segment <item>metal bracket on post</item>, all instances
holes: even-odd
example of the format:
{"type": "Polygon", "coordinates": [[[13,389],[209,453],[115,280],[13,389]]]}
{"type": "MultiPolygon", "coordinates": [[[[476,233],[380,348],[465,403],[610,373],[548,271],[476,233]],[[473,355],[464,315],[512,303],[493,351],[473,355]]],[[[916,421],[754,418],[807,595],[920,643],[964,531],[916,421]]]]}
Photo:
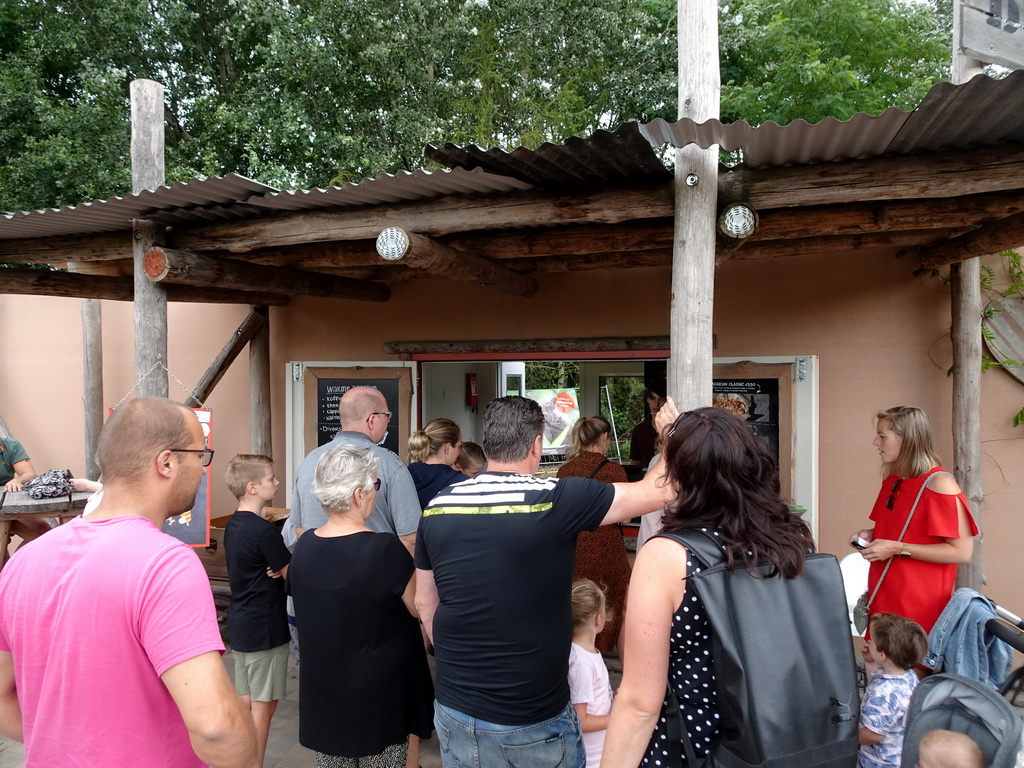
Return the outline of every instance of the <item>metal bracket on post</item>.
{"type": "Polygon", "coordinates": [[[807,380],[809,373],[809,358],[805,357],[797,357],[795,362],[794,377],[797,382],[802,382],[807,380]]]}
{"type": "Polygon", "coordinates": [[[300,362],[292,362],[292,371],[293,381],[298,382],[302,381],[303,375],[303,364],[300,362]]]}

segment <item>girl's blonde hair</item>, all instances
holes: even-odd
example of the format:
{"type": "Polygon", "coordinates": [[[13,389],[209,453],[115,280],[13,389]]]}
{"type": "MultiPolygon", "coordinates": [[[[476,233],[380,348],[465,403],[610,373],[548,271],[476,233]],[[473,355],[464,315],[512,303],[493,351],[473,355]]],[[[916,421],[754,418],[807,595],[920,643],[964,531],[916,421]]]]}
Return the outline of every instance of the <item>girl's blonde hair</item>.
{"type": "Polygon", "coordinates": [[[876,417],[878,422],[887,421],[891,431],[902,438],[902,442],[899,455],[895,460],[883,464],[883,475],[895,474],[900,477],[912,478],[925,474],[930,468],[941,464],[934,450],[932,433],[927,416],[920,408],[906,406],[897,406],[878,413],[876,417]]]}
{"type": "Polygon", "coordinates": [[[611,619],[607,611],[605,593],[596,583],[589,579],[578,579],[573,582],[571,594],[573,621],[574,628],[580,628],[586,625],[595,614],[602,614],[607,622],[611,619]]]}
{"type": "Polygon", "coordinates": [[[580,418],[573,427],[570,447],[566,452],[566,459],[571,460],[583,453],[588,447],[594,445],[603,435],[611,433],[611,426],[607,419],[601,416],[593,416],[580,418]]]}
{"type": "Polygon", "coordinates": [[[446,444],[457,445],[461,439],[461,430],[455,422],[446,418],[436,418],[428,422],[423,429],[417,431],[409,438],[409,454],[413,461],[424,461],[429,457],[438,453],[446,444]]]}

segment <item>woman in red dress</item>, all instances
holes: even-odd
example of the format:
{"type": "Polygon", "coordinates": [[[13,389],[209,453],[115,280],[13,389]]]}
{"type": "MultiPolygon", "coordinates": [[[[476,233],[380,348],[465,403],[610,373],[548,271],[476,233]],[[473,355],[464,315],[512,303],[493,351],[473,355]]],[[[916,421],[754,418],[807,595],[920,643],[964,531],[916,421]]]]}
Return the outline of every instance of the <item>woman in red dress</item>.
{"type": "MultiPolygon", "coordinates": [[[[609,617],[604,630],[596,636],[597,649],[603,653],[612,653],[619,644],[631,569],[619,525],[607,525],[592,532],[582,531],[577,538],[574,579],[587,578],[600,585],[605,590],[609,617]]],[[[627,476],[622,466],[606,458],[611,438],[610,422],[600,416],[582,418],[574,425],[571,445],[567,453],[567,462],[560,467],[556,477],[578,477],[591,478],[608,483],[627,482],[627,476]]]]}
{"type": "Polygon", "coordinates": [[[883,463],[884,479],[870,516],[875,528],[860,531],[858,535],[870,542],[861,555],[870,562],[868,596],[873,593],[887,563],[891,564],[869,608],[870,614],[890,612],[912,619],[929,632],[952,595],[958,564],[969,562],[973,553],[973,537],[979,533],[964,495],[953,477],[944,473],[935,454],[930,426],[924,412],[915,407],[899,406],[877,414],[877,427],[874,441],[883,463]],[[920,500],[900,541],[900,535],[920,493],[920,500]]]}

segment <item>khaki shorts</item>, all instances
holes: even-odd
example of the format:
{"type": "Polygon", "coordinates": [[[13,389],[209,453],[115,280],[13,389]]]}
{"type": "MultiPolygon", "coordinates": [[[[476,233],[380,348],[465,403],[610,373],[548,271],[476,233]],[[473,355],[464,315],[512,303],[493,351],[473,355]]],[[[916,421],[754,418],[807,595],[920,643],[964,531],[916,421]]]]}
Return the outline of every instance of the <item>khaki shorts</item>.
{"type": "Polygon", "coordinates": [[[285,643],[272,649],[254,652],[233,652],[235,688],[240,695],[248,695],[252,701],[265,702],[280,700],[286,697],[286,685],[289,645],[285,643]]]}

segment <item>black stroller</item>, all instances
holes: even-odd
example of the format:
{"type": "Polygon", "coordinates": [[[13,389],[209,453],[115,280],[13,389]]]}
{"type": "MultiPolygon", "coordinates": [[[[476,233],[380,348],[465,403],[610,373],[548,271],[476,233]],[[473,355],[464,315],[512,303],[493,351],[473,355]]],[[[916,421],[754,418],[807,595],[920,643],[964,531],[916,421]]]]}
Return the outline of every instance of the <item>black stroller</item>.
{"type": "MultiPolygon", "coordinates": [[[[908,713],[901,763],[902,768],[913,768],[917,764],[920,742],[929,731],[941,729],[967,734],[979,745],[986,757],[986,764],[992,768],[1015,768],[1022,745],[1022,719],[1010,702],[1015,700],[1024,679],[1024,667],[1016,670],[1002,683],[997,691],[982,683],[956,674],[942,673],[923,679],[914,692],[908,713]]],[[[1002,640],[1017,650],[1024,652],[1024,620],[993,603],[997,616],[985,623],[985,632],[1002,640]]]]}

